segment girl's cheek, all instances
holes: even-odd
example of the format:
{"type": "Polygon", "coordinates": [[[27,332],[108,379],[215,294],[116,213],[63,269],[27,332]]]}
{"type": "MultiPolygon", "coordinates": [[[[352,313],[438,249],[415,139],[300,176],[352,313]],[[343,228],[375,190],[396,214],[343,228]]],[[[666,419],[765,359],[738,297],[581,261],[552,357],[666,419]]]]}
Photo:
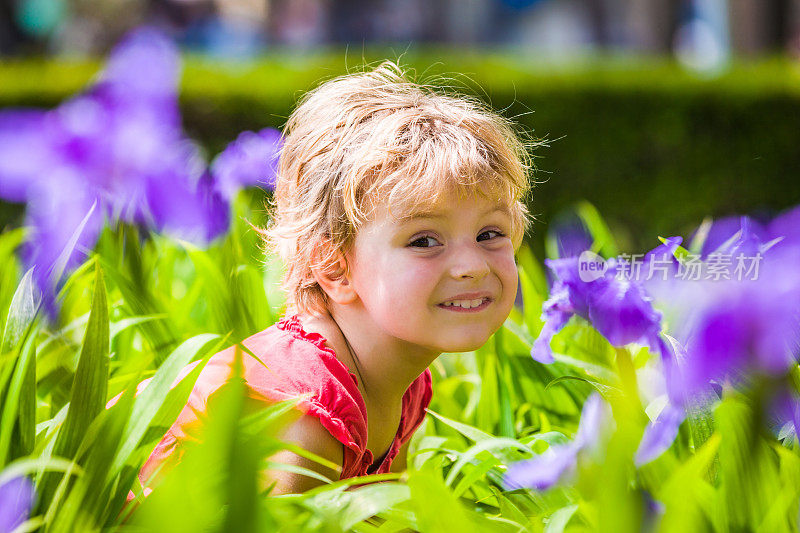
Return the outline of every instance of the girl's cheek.
{"type": "Polygon", "coordinates": [[[418,263],[397,263],[395,266],[395,273],[396,279],[401,280],[405,283],[410,283],[407,288],[410,290],[421,281],[431,274],[431,269],[429,266],[421,265],[418,263]]]}
{"type": "Polygon", "coordinates": [[[497,261],[501,268],[505,271],[510,271],[512,270],[516,272],[518,268],[513,251],[513,250],[510,246],[506,249],[498,250],[498,257],[497,261]]]}

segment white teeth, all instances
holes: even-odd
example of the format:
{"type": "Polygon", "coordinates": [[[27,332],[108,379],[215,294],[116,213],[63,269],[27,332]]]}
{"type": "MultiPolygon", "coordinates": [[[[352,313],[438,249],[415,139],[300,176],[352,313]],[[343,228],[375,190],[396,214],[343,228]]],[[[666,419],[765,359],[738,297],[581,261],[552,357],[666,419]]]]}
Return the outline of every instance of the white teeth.
{"type": "Polygon", "coordinates": [[[478,299],[470,300],[457,300],[446,302],[445,301],[444,306],[457,306],[468,309],[480,306],[484,301],[483,297],[478,299]]]}

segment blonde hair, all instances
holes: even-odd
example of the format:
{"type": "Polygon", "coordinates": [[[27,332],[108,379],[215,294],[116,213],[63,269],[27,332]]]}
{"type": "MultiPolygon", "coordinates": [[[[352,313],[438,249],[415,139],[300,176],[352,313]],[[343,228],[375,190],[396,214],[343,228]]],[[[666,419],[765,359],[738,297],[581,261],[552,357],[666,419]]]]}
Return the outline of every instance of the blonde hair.
{"type": "Polygon", "coordinates": [[[529,190],[528,171],[532,166],[525,146],[509,121],[479,102],[462,96],[455,96],[408,80],[405,73],[397,64],[388,61],[371,71],[345,75],[327,82],[304,95],[287,121],[274,194],[274,204],[268,207],[271,222],[262,233],[268,248],[277,253],[286,266],[282,285],[288,295],[287,304],[299,312],[325,312],[329,300],[313,276],[312,268],[342,276],[338,259],[351,249],[357,233],[378,205],[387,205],[393,217],[404,218],[428,210],[449,193],[480,195],[503,200],[511,212],[514,246],[517,250],[530,221],[523,200],[529,190]]]}

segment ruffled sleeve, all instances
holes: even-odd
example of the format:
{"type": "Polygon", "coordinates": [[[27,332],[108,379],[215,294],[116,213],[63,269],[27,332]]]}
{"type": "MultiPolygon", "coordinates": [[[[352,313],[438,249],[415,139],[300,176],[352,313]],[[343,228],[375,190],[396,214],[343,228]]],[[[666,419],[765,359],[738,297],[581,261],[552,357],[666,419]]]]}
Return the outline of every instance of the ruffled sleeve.
{"type": "Polygon", "coordinates": [[[254,353],[262,355],[263,364],[253,358],[245,358],[245,375],[246,383],[254,398],[272,401],[302,398],[297,407],[306,414],[316,417],[327,431],[344,446],[343,455],[342,478],[350,477],[359,470],[366,447],[367,437],[366,408],[358,388],[356,377],[337,358],[332,349],[327,346],[325,338],[317,333],[304,331],[296,315],[282,319],[270,335],[248,339],[247,345],[254,353]]]}

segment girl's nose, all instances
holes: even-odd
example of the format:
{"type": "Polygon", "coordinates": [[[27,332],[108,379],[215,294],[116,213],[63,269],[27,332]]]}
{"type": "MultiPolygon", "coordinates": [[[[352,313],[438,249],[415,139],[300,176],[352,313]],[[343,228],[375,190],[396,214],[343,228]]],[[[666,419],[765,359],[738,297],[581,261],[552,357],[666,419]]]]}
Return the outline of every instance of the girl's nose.
{"type": "Polygon", "coordinates": [[[477,279],[481,279],[489,273],[490,269],[482,251],[473,244],[461,247],[454,252],[450,270],[451,276],[456,279],[468,278],[477,279]]]}

